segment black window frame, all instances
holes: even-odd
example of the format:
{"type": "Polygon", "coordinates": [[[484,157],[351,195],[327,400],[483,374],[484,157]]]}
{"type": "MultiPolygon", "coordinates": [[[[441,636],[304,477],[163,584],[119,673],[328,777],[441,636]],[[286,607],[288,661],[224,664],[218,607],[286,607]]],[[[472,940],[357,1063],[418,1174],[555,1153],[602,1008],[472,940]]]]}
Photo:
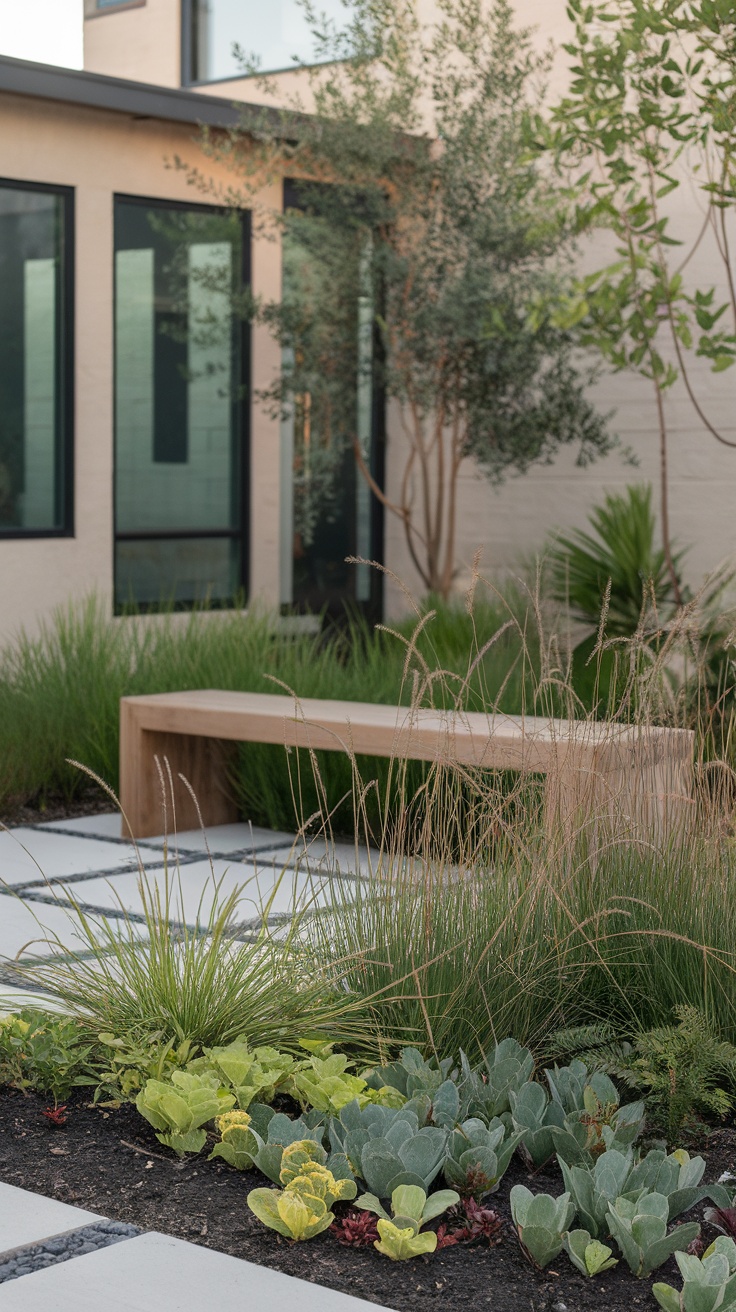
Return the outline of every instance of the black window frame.
{"type": "Polygon", "coordinates": [[[60,359],[58,375],[62,390],[60,417],[61,435],[55,449],[55,477],[61,481],[60,512],[60,526],[51,529],[9,527],[0,527],[0,541],[53,538],[73,538],[75,534],[75,399],[74,391],[75,375],[75,188],[63,185],[0,177],[0,188],[10,190],[22,190],[60,197],[63,203],[62,236],[60,251],[62,266],[59,282],[62,300],[60,319],[61,328],[60,359]]]}
{"type": "MultiPolygon", "coordinates": [[[[199,539],[220,539],[239,540],[241,545],[239,588],[246,603],[250,595],[251,456],[251,348],[252,336],[250,320],[238,319],[239,338],[237,356],[240,368],[237,398],[232,402],[238,415],[239,485],[236,490],[240,524],[236,529],[207,530],[195,529],[185,532],[174,530],[117,531],[117,350],[116,317],[117,300],[115,222],[117,202],[180,212],[196,211],[226,216],[234,212],[227,207],[115,192],[113,196],[113,259],[112,264],[113,306],[113,614],[120,615],[128,613],[131,605],[117,601],[117,542],[122,541],[191,541],[199,539]]],[[[240,221],[242,234],[241,290],[250,287],[252,280],[252,213],[245,209],[236,211],[240,221]]],[[[237,602],[234,597],[208,602],[208,610],[231,610],[237,602]]],[[[138,613],[161,613],[161,603],[135,602],[138,613]]],[[[186,612],[196,609],[197,602],[172,602],[172,610],[186,612]]]]}

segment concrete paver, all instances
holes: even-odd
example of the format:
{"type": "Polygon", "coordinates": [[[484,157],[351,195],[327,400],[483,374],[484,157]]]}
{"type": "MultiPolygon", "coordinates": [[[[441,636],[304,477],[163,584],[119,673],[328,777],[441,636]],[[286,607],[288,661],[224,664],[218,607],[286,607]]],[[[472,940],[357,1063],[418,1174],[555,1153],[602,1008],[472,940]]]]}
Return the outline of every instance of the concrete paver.
{"type": "Polygon", "coordinates": [[[0,882],[13,886],[49,878],[86,872],[112,869],[136,858],[132,846],[108,843],[100,840],[73,835],[59,834],[21,827],[0,832],[0,882]]]}
{"type": "Polygon", "coordinates": [[[0,1306],[3,1312],[98,1312],[101,1307],[107,1312],[191,1312],[191,1308],[216,1307],[218,1312],[329,1312],[378,1312],[375,1304],[220,1253],[153,1232],[23,1277],[1,1287],[0,1306]]]}
{"type": "MultiPolygon", "coordinates": [[[[65,1233],[100,1219],[98,1214],[59,1202],[5,1183],[0,1183],[0,1254],[65,1233]]],[[[4,1288],[0,1294],[0,1308],[4,1308],[5,1292],[4,1288]]]]}

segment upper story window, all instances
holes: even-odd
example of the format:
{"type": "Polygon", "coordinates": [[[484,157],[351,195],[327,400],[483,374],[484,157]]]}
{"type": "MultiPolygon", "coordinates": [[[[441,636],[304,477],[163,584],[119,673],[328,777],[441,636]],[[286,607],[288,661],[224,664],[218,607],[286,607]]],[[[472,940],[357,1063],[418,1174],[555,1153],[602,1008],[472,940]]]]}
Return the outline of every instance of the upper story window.
{"type": "MultiPolygon", "coordinates": [[[[183,0],[185,33],[188,37],[188,53],[185,57],[184,80],[193,84],[243,76],[243,70],[234,52],[234,45],[239,46],[247,56],[256,55],[264,72],[294,68],[294,56],[307,63],[316,59],[315,43],[302,7],[296,0],[214,0],[183,0]]],[[[320,0],[318,10],[334,20],[344,21],[345,9],[340,0],[320,0]]]]}
{"type": "Polygon", "coordinates": [[[72,532],[72,304],[73,200],[69,189],[0,180],[0,536],[57,535],[72,532]]]}

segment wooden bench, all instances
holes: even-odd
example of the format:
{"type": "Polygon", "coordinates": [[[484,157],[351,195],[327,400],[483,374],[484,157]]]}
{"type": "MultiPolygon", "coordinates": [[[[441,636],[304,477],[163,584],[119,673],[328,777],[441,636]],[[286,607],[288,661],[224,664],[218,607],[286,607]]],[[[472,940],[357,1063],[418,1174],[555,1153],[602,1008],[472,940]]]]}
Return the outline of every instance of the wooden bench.
{"type": "Polygon", "coordinates": [[[176,823],[179,833],[199,826],[196,807],[178,775],[183,774],[193,788],[206,827],[234,822],[239,817],[227,785],[231,750],[236,742],[254,742],[437,762],[457,762],[467,766],[541,773],[547,776],[547,812],[550,822],[571,833],[580,816],[595,816],[614,825],[619,832],[643,840],[677,831],[693,808],[690,800],[694,738],[692,731],[475,713],[453,713],[362,703],[308,699],[297,701],[289,696],[206,690],[122,698],[120,705],[120,802],[133,835],[140,839],[162,831],[162,794],[156,758],[168,760],[175,782],[176,823]]]}

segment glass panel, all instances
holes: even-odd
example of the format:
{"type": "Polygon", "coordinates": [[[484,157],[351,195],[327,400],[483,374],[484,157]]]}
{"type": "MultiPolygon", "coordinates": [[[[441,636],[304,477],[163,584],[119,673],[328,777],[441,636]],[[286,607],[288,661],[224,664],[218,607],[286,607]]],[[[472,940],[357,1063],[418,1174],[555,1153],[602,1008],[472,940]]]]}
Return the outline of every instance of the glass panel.
{"type": "MultiPolygon", "coordinates": [[[[281,604],[315,612],[324,609],[338,614],[347,601],[366,605],[375,599],[376,573],[369,565],[348,565],[345,557],[375,558],[372,497],[367,482],[358,471],[351,444],[357,435],[366,464],[375,471],[375,446],[373,430],[374,390],[371,367],[373,348],[373,307],[369,294],[358,299],[351,325],[355,349],[346,353],[357,376],[346,398],[346,410],[336,419],[329,390],[322,394],[316,375],[313,388],[297,398],[290,415],[281,422],[281,604]]],[[[300,240],[299,220],[284,233],[283,278],[284,297],[307,297],[323,280],[309,272],[313,262],[306,244],[300,240]]],[[[286,352],[284,367],[290,369],[294,356],[286,352]]]]}
{"type": "Polygon", "coordinates": [[[62,274],[64,200],[57,194],[0,185],[0,530],[50,530],[63,528],[64,485],[61,454],[63,439],[63,366],[64,360],[62,274]]]}
{"type": "Polygon", "coordinates": [[[152,607],[185,606],[207,602],[213,604],[230,601],[237,593],[240,581],[240,543],[234,539],[205,539],[118,541],[116,545],[116,606],[140,605],[152,607]]]}
{"type": "MultiPolygon", "coordinates": [[[[240,330],[234,299],[242,280],[242,224],[239,216],[199,207],[191,209],[117,200],[115,225],[116,327],[116,532],[119,537],[228,531],[241,529],[240,330]]],[[[130,587],[143,589],[138,599],[149,604],[179,587],[183,595],[211,587],[219,598],[230,579],[229,545],[189,543],[197,569],[190,575],[188,554],[180,543],[171,555],[162,545],[119,551],[118,601],[130,601],[130,587]],[[200,574],[210,559],[214,573],[208,580],[200,574]],[[163,573],[157,582],[154,572],[157,560],[163,573]],[[185,570],[180,584],[177,576],[180,565],[185,570]]]]}
{"type": "MultiPolygon", "coordinates": [[[[191,0],[193,8],[193,81],[206,81],[243,76],[242,67],[232,51],[236,43],[248,57],[257,55],[265,72],[294,67],[294,55],[306,62],[316,59],[315,42],[302,6],[295,0],[272,0],[269,4],[251,2],[247,4],[242,0],[191,0]]],[[[342,25],[346,18],[346,9],[340,0],[318,0],[317,11],[342,25]]]]}

